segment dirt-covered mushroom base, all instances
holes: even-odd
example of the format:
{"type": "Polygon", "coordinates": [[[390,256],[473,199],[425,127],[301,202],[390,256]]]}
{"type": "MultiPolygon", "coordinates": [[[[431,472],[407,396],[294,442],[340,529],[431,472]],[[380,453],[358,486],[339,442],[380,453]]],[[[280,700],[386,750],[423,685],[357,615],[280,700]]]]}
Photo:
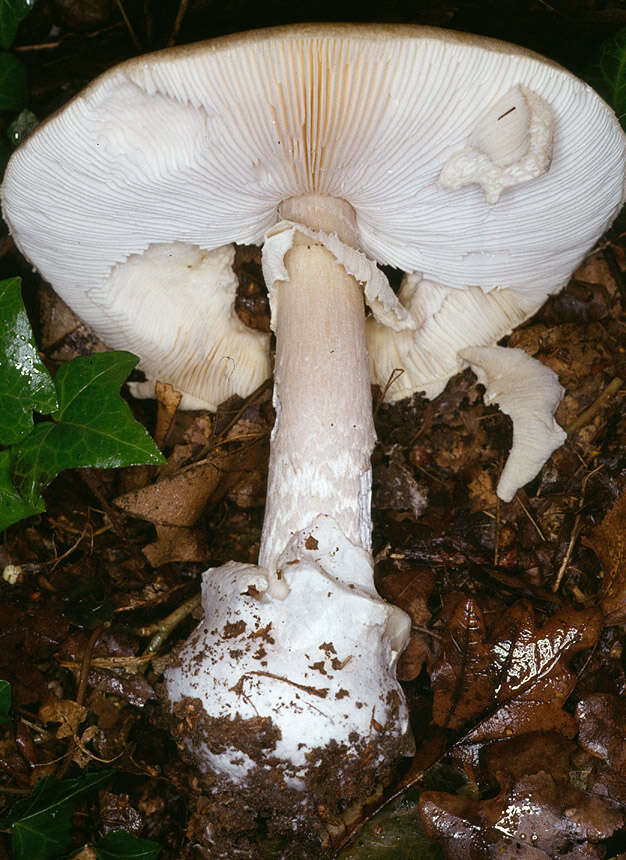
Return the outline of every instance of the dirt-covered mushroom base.
{"type": "MultiPolygon", "coordinates": [[[[185,698],[173,706],[170,728],[184,759],[190,763],[188,790],[193,800],[187,831],[188,837],[205,851],[205,856],[213,858],[258,858],[260,832],[268,839],[275,837],[290,858],[331,857],[331,838],[347,829],[354,811],[389,783],[393,774],[393,765],[406,751],[406,744],[380,726],[373,727],[372,739],[356,739],[349,745],[332,742],[323,748],[315,748],[307,754],[308,767],[303,790],[290,787],[296,771],[293,765],[271,754],[281,733],[269,718],[215,718],[207,716],[199,699],[185,698]],[[235,758],[238,750],[255,762],[243,784],[233,782],[222,775],[209,772],[201,775],[188,751],[188,741],[195,745],[206,743],[215,754],[231,749],[235,758]]],[[[390,724],[398,717],[399,703],[395,703],[390,724]]]]}

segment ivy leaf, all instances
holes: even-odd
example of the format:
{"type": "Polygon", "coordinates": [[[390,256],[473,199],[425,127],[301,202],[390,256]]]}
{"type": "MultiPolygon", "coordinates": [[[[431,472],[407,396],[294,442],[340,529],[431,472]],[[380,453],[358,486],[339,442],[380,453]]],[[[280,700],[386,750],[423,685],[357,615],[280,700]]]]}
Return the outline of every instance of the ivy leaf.
{"type": "Polygon", "coordinates": [[[128,352],[110,352],[75,358],[60,368],[54,379],[60,406],[51,414],[55,421],[39,423],[30,435],[18,445],[13,460],[12,476],[15,485],[27,503],[37,506],[41,503],[41,489],[47,485],[64,469],[83,467],[113,468],[144,464],[163,464],[165,460],[144,427],[135,421],[128,406],[119,395],[120,387],[139,359],[128,352]]]}
{"type": "Polygon", "coordinates": [[[11,686],[9,682],[4,680],[0,680],[0,723],[8,722],[11,705],[11,686]]]}
{"type": "Polygon", "coordinates": [[[137,838],[122,830],[116,830],[110,832],[95,845],[95,849],[98,860],[155,860],[160,854],[162,849],[157,843],[150,840],[137,838]]]}
{"type": "Polygon", "coordinates": [[[419,796],[417,791],[411,789],[385,807],[366,825],[353,845],[339,855],[340,860],[396,860],[396,858],[421,858],[421,860],[443,860],[444,852],[438,844],[426,834],[420,818],[418,803],[419,796]]]}
{"type": "Polygon", "coordinates": [[[614,110],[623,127],[626,127],[626,28],[622,28],[602,44],[594,60],[586,70],[585,78],[607,102],[614,110]]]}
{"type": "Polygon", "coordinates": [[[35,0],[0,0],[0,47],[7,49],[11,46],[15,38],[18,26],[21,20],[27,15],[34,5],[35,0]]]}
{"type": "Polygon", "coordinates": [[[28,318],[21,299],[21,286],[19,277],[0,282],[0,390],[0,401],[2,405],[0,412],[0,445],[10,445],[16,443],[33,429],[32,409],[47,414],[58,407],[54,383],[39,357],[28,318]]]}
{"type": "Polygon", "coordinates": [[[53,777],[46,777],[39,783],[28,797],[14,805],[8,818],[0,823],[0,828],[4,829],[10,826],[12,833],[12,855],[15,860],[49,860],[67,852],[71,836],[71,819],[75,808],[80,798],[106,782],[112,775],[112,771],[104,771],[97,774],[87,774],[76,779],[57,780],[53,777]]]}
{"type": "Polygon", "coordinates": [[[0,111],[6,111],[19,112],[26,106],[28,94],[26,66],[10,52],[0,51],[0,111]]]}
{"type": "Polygon", "coordinates": [[[44,511],[46,506],[40,495],[29,502],[22,498],[13,485],[10,473],[10,464],[11,454],[9,450],[0,451],[0,532],[16,522],[44,511]]]}

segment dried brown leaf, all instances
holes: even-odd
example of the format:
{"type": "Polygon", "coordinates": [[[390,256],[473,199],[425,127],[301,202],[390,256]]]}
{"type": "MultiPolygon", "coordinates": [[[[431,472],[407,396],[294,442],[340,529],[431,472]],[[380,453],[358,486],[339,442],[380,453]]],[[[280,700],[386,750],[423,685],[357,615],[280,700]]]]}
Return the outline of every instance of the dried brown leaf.
{"type": "Polygon", "coordinates": [[[413,624],[419,626],[426,626],[431,616],[427,603],[434,586],[434,577],[432,571],[425,567],[419,567],[399,571],[389,574],[379,583],[379,591],[384,598],[404,610],[410,617],[413,624]]]}
{"type": "Polygon", "coordinates": [[[193,563],[206,561],[209,557],[209,553],[204,536],[201,531],[197,529],[166,526],[156,526],[157,537],[156,541],[145,546],[142,551],[149,562],[154,568],[173,562],[186,562],[193,563]]]}
{"type": "Polygon", "coordinates": [[[72,737],[76,735],[78,730],[78,726],[86,719],[87,713],[87,709],[76,702],[68,699],[59,699],[52,697],[41,705],[39,712],[39,717],[42,722],[46,724],[51,723],[61,723],[55,735],[59,738],[72,737]]]}
{"type": "Polygon", "coordinates": [[[171,478],[165,478],[136,491],[126,493],[113,501],[116,505],[130,515],[164,526],[188,527],[193,526],[201,514],[212,494],[218,486],[223,472],[227,465],[228,456],[217,452],[209,461],[200,462],[188,467],[171,478]]]}
{"type": "Polygon", "coordinates": [[[170,384],[157,381],[155,385],[155,390],[157,401],[157,415],[154,439],[157,446],[162,450],[173,423],[176,413],[182,399],[182,394],[174,389],[170,384]]]}
{"type": "Polygon", "coordinates": [[[576,653],[595,644],[601,629],[601,614],[593,609],[578,611],[567,608],[561,610],[537,630],[531,605],[522,600],[506,610],[488,631],[482,610],[473,598],[455,594],[445,602],[444,610],[447,627],[441,658],[433,670],[431,680],[434,693],[433,718],[438,725],[465,730],[464,742],[474,744],[534,731],[557,730],[571,737],[575,732],[574,718],[562,709],[575,684],[575,677],[566,665],[566,660],[576,653]]]}
{"type": "Polygon", "coordinates": [[[398,663],[397,670],[397,677],[399,681],[407,682],[415,679],[420,673],[425,663],[431,654],[427,638],[424,634],[417,632],[412,633],[408,644],[401,656],[398,663]]]}
{"type": "MultiPolygon", "coordinates": [[[[426,627],[431,617],[427,604],[434,586],[434,577],[430,569],[423,567],[394,572],[388,575],[379,583],[379,591],[385,599],[403,609],[410,617],[413,625],[417,627],[426,627]]],[[[431,655],[429,637],[421,631],[413,629],[409,642],[398,663],[397,674],[399,681],[409,681],[415,679],[420,673],[425,662],[431,655]]]]}
{"type": "Polygon", "coordinates": [[[374,469],[374,504],[379,509],[398,511],[408,511],[416,520],[421,515],[427,503],[427,494],[425,488],[419,484],[404,461],[404,455],[395,448],[390,451],[388,464],[377,465],[374,469]]]}

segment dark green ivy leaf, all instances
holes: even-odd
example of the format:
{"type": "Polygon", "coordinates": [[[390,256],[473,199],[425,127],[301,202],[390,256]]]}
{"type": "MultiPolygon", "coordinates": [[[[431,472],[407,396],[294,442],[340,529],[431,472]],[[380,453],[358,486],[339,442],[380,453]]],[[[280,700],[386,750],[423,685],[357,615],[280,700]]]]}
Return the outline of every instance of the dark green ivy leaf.
{"type": "Polygon", "coordinates": [[[30,432],[33,426],[32,410],[47,414],[58,408],[54,383],[39,357],[28,318],[21,299],[20,278],[13,278],[0,282],[0,397],[0,444],[8,446],[15,443],[30,432]]]}
{"type": "Polygon", "coordinates": [[[44,500],[40,496],[28,502],[19,494],[13,485],[10,473],[10,464],[11,454],[9,450],[0,451],[0,532],[14,523],[45,510],[44,500]]]}
{"type": "Polygon", "coordinates": [[[6,49],[10,48],[15,38],[19,22],[27,15],[34,5],[35,0],[0,0],[0,47],[6,49]]]}
{"type": "Polygon", "coordinates": [[[94,846],[98,860],[156,860],[161,852],[161,847],[156,843],[150,840],[137,838],[122,830],[116,830],[110,832],[94,846]]]}
{"type": "Polygon", "coordinates": [[[12,476],[15,486],[26,501],[35,506],[41,502],[41,489],[47,485],[64,469],[83,467],[114,468],[145,464],[163,464],[165,460],[144,427],[135,421],[128,406],[119,395],[120,387],[139,359],[128,352],[110,352],[76,358],[60,368],[54,379],[59,406],[51,415],[56,421],[37,424],[32,433],[17,446],[13,460],[12,476]]]}
{"type": "Polygon", "coordinates": [[[11,686],[9,682],[4,680],[0,680],[0,723],[8,722],[11,705],[11,686]]]}
{"type": "Polygon", "coordinates": [[[25,107],[28,95],[26,66],[10,52],[0,51],[0,111],[19,112],[25,107]]]}
{"type": "Polygon", "coordinates": [[[426,835],[420,818],[418,804],[419,795],[416,790],[410,789],[382,809],[363,829],[353,846],[339,855],[339,860],[404,860],[404,858],[420,858],[420,860],[444,860],[444,853],[437,843],[426,835]]]}
{"type": "Polygon", "coordinates": [[[16,803],[13,807],[9,817],[0,823],[0,828],[4,829],[10,826],[12,833],[12,860],[49,860],[63,854],[68,850],[71,834],[71,817],[80,798],[106,782],[112,775],[112,771],[104,771],[96,774],[86,774],[76,779],[57,780],[53,777],[44,778],[27,798],[16,803]]]}
{"type": "Polygon", "coordinates": [[[602,44],[594,60],[586,70],[585,78],[597,91],[614,110],[623,127],[626,128],[626,28],[622,28],[602,44]]]}

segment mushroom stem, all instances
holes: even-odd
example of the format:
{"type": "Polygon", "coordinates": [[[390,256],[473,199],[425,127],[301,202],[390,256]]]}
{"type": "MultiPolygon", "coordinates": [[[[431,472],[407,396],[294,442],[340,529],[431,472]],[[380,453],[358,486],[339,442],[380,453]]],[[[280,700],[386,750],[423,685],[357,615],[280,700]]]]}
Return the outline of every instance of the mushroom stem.
{"type": "MultiPolygon", "coordinates": [[[[274,393],[276,421],[272,437],[266,509],[259,564],[275,572],[277,561],[293,534],[307,527],[320,513],[333,517],[349,541],[369,551],[371,544],[371,454],[375,441],[362,288],[323,245],[297,232],[292,246],[283,259],[289,279],[272,284],[272,322],[277,342],[274,393]]],[[[284,203],[280,214],[319,231],[338,233],[341,240],[355,241],[357,235],[352,208],[340,200],[310,194],[311,206],[307,210],[306,197],[284,203]]]]}

